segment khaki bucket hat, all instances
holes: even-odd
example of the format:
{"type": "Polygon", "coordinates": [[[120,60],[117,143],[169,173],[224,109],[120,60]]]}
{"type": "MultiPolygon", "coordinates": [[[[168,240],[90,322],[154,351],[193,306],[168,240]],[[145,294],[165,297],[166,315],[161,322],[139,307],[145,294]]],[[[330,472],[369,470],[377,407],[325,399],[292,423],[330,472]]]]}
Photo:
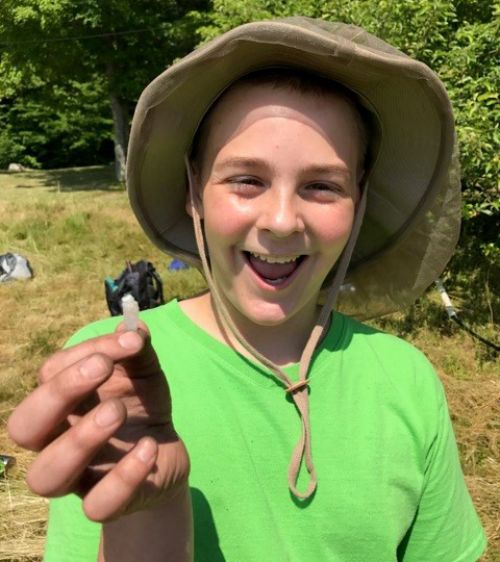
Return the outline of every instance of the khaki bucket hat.
{"type": "Polygon", "coordinates": [[[336,309],[361,319],[377,316],[399,309],[413,302],[442,272],[457,242],[460,222],[460,182],[452,110],[446,91],[437,76],[426,66],[356,26],[301,17],[293,17],[242,25],[205,44],[162,73],[144,90],[138,102],[132,124],[127,165],[127,183],[131,205],[141,225],[151,240],[165,252],[196,265],[200,264],[192,220],[185,211],[187,185],[184,158],[190,151],[194,136],[207,110],[228,86],[239,78],[259,69],[288,66],[315,72],[352,90],[378,123],[377,153],[369,171],[366,212],[345,279],[351,290],[340,293],[336,309]]]}

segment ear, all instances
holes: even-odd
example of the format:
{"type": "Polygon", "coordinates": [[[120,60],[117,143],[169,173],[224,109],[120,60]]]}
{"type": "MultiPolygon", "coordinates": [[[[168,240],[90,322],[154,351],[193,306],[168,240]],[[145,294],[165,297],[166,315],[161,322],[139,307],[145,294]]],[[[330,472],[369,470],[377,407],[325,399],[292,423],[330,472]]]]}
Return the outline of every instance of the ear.
{"type": "Polygon", "coordinates": [[[190,174],[192,185],[190,190],[188,182],[188,188],[186,192],[185,209],[187,214],[193,219],[193,206],[195,206],[201,219],[203,216],[203,207],[201,193],[200,177],[196,166],[190,163],[191,169],[191,173],[190,174]],[[195,197],[193,202],[192,197],[195,197]]]}

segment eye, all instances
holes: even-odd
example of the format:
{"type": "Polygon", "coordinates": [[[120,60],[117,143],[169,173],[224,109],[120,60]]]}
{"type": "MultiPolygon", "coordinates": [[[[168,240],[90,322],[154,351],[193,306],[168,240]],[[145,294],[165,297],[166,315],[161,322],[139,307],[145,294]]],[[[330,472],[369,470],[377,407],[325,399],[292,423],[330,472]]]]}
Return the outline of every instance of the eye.
{"type": "Polygon", "coordinates": [[[229,178],[228,182],[232,184],[258,185],[262,184],[261,180],[260,180],[255,177],[251,176],[239,176],[235,177],[229,178]]]}
{"type": "Polygon", "coordinates": [[[258,178],[253,176],[236,176],[226,179],[227,183],[231,186],[232,191],[245,195],[252,195],[260,193],[260,192],[264,185],[264,182],[258,178]]]}
{"type": "Polygon", "coordinates": [[[346,195],[346,191],[343,187],[336,183],[320,181],[310,183],[304,186],[304,190],[307,197],[311,197],[318,198],[325,201],[334,200],[338,198],[346,195]]]}
{"type": "Polygon", "coordinates": [[[306,188],[315,190],[324,191],[329,191],[333,190],[335,186],[333,186],[330,184],[323,182],[316,182],[306,186],[306,188]]]}

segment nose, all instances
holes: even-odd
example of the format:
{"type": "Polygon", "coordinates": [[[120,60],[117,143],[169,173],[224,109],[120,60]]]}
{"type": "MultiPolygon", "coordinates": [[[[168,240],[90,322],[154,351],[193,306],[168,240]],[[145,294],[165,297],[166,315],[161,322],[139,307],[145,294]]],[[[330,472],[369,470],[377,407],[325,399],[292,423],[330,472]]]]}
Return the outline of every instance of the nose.
{"type": "Polygon", "coordinates": [[[262,202],[262,207],[257,222],[257,226],[260,230],[264,230],[279,238],[283,238],[295,233],[304,231],[304,224],[297,195],[294,190],[287,189],[287,186],[273,186],[267,192],[262,202]]]}

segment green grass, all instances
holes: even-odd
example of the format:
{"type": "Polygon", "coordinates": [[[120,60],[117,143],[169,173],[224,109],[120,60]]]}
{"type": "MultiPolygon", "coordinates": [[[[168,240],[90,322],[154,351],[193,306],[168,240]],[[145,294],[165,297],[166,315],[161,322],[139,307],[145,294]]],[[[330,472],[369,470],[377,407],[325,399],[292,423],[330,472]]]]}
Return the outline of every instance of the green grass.
{"type": "MultiPolygon", "coordinates": [[[[46,501],[31,495],[22,481],[32,455],[14,446],[7,437],[4,424],[10,411],[35,384],[37,370],[47,356],[62,345],[73,332],[89,322],[109,315],[104,296],[104,278],[109,275],[116,277],[124,267],[126,260],[146,259],[153,262],[163,280],[166,299],[189,296],[205,287],[201,274],[192,269],[173,273],[167,271],[170,258],[153,247],[142,232],[129,208],[126,194],[121,186],[113,182],[111,169],[106,167],[8,174],[0,174],[0,253],[10,251],[22,254],[31,261],[35,275],[31,281],[0,284],[0,366],[0,452],[16,456],[19,464],[8,480],[0,480],[0,561],[18,562],[39,561],[42,552],[46,517],[46,501]]],[[[458,327],[448,321],[436,294],[430,293],[406,311],[378,320],[375,324],[385,330],[404,337],[424,351],[436,368],[446,388],[462,461],[468,484],[488,534],[490,546],[484,562],[500,562],[500,526],[498,510],[500,458],[498,447],[499,423],[499,366],[496,356],[458,327]]],[[[497,308],[488,286],[471,295],[447,287],[458,306],[464,305],[464,318],[481,334],[492,339],[496,336],[493,322],[497,308]]]]}

